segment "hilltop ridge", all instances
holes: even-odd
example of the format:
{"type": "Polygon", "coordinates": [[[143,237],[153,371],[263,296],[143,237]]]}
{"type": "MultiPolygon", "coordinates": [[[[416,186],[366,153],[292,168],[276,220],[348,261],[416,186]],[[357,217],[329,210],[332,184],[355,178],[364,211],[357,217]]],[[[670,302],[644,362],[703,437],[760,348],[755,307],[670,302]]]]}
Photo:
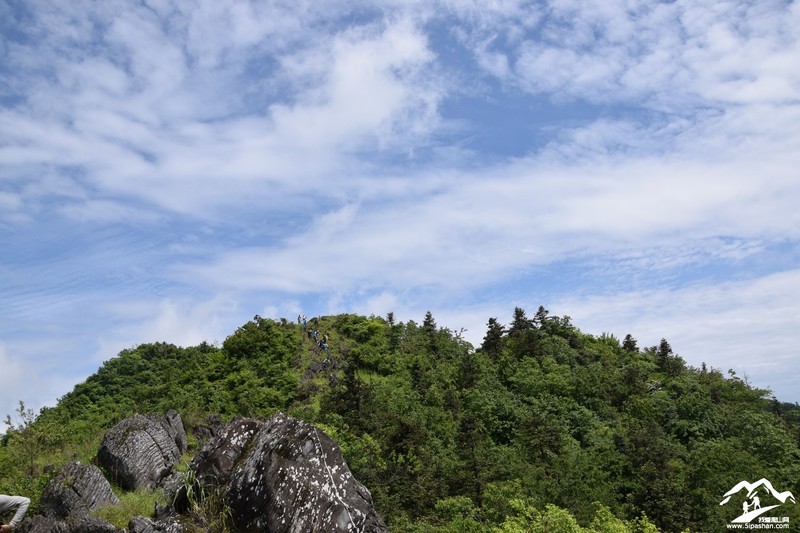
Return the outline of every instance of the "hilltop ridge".
{"type": "MultiPolygon", "coordinates": [[[[448,328],[439,327],[430,312],[419,322],[350,314],[314,317],[304,325],[295,320],[255,317],[237,329],[219,347],[204,343],[186,349],[163,343],[145,344],[120,352],[51,408],[12,427],[0,448],[0,492],[37,493],[47,476],[43,465],[90,452],[104,430],[132,413],[179,411],[190,429],[207,415],[263,417],[281,411],[321,427],[337,441],[355,477],[368,488],[391,531],[521,531],[548,517],[595,531],[613,531],[602,524],[617,524],[621,531],[709,531],[721,528],[734,517],[719,502],[725,492],[741,481],[768,478],[778,489],[800,493],[800,428],[797,408],[768,399],[768,391],[755,389],[734,374],[724,375],[718,369],[689,367],[664,339],[658,346],[639,348],[635,339],[583,334],[567,317],[553,317],[541,306],[531,319],[518,307],[508,326],[491,317],[482,345],[474,347],[448,328]]],[[[795,505],[786,505],[791,520],[800,519],[795,505]]]]}

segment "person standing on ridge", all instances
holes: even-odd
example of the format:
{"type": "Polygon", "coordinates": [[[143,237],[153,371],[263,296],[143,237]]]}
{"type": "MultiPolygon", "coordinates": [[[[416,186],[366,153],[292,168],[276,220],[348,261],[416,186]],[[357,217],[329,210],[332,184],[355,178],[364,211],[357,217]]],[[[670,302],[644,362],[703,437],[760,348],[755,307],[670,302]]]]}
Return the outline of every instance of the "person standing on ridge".
{"type": "Polygon", "coordinates": [[[0,514],[16,508],[16,511],[13,517],[9,523],[4,525],[0,525],[0,533],[3,533],[11,531],[17,527],[24,517],[30,504],[30,499],[22,496],[15,496],[0,494],[0,514]]]}

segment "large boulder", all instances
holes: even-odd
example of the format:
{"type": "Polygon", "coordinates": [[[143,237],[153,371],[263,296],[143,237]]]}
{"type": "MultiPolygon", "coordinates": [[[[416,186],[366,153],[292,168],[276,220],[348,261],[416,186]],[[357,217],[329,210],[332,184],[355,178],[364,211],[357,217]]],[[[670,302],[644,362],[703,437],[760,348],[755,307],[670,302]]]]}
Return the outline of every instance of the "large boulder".
{"type": "Polygon", "coordinates": [[[110,484],[97,466],[74,462],[64,465],[60,472],[48,482],[43,491],[40,500],[40,506],[44,515],[52,518],[63,519],[75,514],[85,514],[94,510],[103,505],[115,505],[121,503],[113,492],[110,484]]]}
{"type": "Polygon", "coordinates": [[[110,523],[99,518],[86,514],[81,514],[72,516],[65,520],[42,516],[36,516],[24,519],[16,531],[20,533],[117,533],[118,530],[110,523]]]}
{"type": "Polygon", "coordinates": [[[177,411],[171,409],[163,416],[154,414],[146,415],[152,420],[162,425],[167,432],[174,441],[180,453],[186,452],[188,446],[187,437],[181,416],[177,411]]]}
{"type": "Polygon", "coordinates": [[[216,432],[215,436],[206,443],[191,462],[189,466],[194,473],[197,481],[202,485],[227,485],[238,461],[255,434],[262,428],[264,422],[249,418],[235,418],[231,423],[216,432]]]}
{"type": "Polygon", "coordinates": [[[150,415],[146,416],[138,415],[121,421],[107,432],[98,451],[98,461],[124,490],[136,490],[142,488],[154,489],[170,474],[186,448],[186,434],[179,414],[172,411],[166,416],[150,415]]]}
{"type": "Polygon", "coordinates": [[[193,427],[193,434],[199,442],[204,443],[218,434],[225,426],[221,418],[218,414],[214,414],[207,417],[198,424],[193,427]]]}
{"type": "Polygon", "coordinates": [[[186,482],[174,491],[173,506],[165,509],[163,514],[167,514],[173,510],[184,514],[188,510],[192,499],[196,499],[200,496],[227,487],[232,473],[241,456],[257,431],[261,428],[264,422],[249,418],[237,417],[227,425],[221,425],[215,429],[213,437],[208,440],[191,462],[189,466],[192,476],[192,482],[186,482]]]}
{"type": "Polygon", "coordinates": [[[279,413],[267,421],[239,418],[206,444],[191,465],[197,479],[207,484],[217,480],[226,494],[233,522],[239,529],[277,533],[387,532],[387,528],[375,511],[370,492],[353,477],[335,442],[323,432],[312,425],[279,413]]]}

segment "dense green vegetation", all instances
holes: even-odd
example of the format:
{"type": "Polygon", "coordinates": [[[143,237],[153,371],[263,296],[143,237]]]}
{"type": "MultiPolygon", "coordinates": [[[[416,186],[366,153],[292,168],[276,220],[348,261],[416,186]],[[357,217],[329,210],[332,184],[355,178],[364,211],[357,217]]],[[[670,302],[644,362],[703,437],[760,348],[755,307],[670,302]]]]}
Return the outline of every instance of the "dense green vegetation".
{"type": "MultiPolygon", "coordinates": [[[[580,332],[567,317],[552,317],[541,307],[532,319],[518,307],[509,326],[490,318],[482,346],[476,349],[427,314],[421,324],[353,315],[322,317],[308,323],[308,333],[294,321],[253,318],[217,347],[206,344],[187,348],[151,343],[121,352],[57,403],[35,417],[20,406],[0,447],[0,492],[25,493],[36,499],[47,478],[41,467],[73,459],[91,460],[104,431],[126,415],[177,409],[190,427],[208,414],[262,416],[279,410],[319,425],[338,441],[355,476],[371,490],[378,509],[392,531],[437,532],[595,531],[614,532],[722,531],[739,510],[719,505],[723,494],[741,480],[770,479],[775,487],[800,495],[800,408],[775,401],[731,372],[687,366],[664,339],[658,346],[641,349],[630,335],[621,341],[611,335],[593,336],[580,332]],[[329,336],[329,351],[324,350],[310,337],[313,329],[329,336]]],[[[797,504],[780,508],[795,523],[800,523],[797,504]]]]}

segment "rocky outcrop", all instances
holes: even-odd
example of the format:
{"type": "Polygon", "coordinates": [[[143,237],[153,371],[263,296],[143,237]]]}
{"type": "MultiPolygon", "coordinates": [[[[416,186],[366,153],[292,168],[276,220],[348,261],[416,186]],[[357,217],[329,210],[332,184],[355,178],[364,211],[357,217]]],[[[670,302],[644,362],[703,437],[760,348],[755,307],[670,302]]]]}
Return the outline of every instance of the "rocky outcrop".
{"type": "Polygon", "coordinates": [[[213,485],[222,486],[227,485],[237,463],[254,436],[263,426],[263,422],[250,418],[235,418],[232,422],[217,432],[216,436],[207,442],[192,461],[189,466],[194,473],[197,481],[202,485],[213,485]]]}
{"type": "Polygon", "coordinates": [[[131,519],[128,524],[127,529],[127,533],[184,533],[186,530],[180,523],[175,520],[154,521],[145,517],[138,516],[131,519]]]}
{"type": "Polygon", "coordinates": [[[147,415],[151,420],[162,425],[167,432],[174,441],[179,452],[182,453],[186,451],[187,447],[187,437],[181,416],[176,410],[169,410],[163,417],[156,414],[147,415]]]}
{"type": "Polygon", "coordinates": [[[180,416],[171,410],[166,416],[150,415],[146,416],[138,415],[123,420],[106,433],[98,453],[98,461],[124,490],[136,490],[142,488],[155,488],[170,474],[186,448],[186,436],[180,416]]]}
{"type": "Polygon", "coordinates": [[[155,525],[153,521],[148,518],[140,516],[136,516],[131,519],[128,524],[127,529],[129,533],[154,533],[159,532],[155,525]]]}
{"type": "Polygon", "coordinates": [[[370,492],[353,477],[334,441],[314,426],[279,413],[267,421],[240,419],[235,421],[216,437],[206,444],[191,465],[197,479],[207,484],[217,480],[226,494],[233,521],[239,529],[279,533],[302,532],[386,532],[386,527],[375,511],[370,492]]]}
{"type": "Polygon", "coordinates": [[[193,428],[193,434],[197,440],[203,443],[216,436],[225,426],[220,416],[215,414],[207,417],[193,428]]]}
{"type": "MultiPolygon", "coordinates": [[[[210,424],[209,438],[191,463],[189,475],[176,473],[174,467],[186,447],[186,436],[179,414],[171,412],[165,416],[139,415],[123,420],[106,433],[98,454],[99,462],[125,490],[160,487],[170,494],[170,506],[157,505],[153,517],[132,517],[127,525],[127,533],[177,533],[205,530],[202,521],[212,518],[215,505],[223,506],[225,521],[239,531],[268,531],[272,533],[384,533],[388,530],[375,510],[369,491],[353,477],[336,443],[317,427],[280,413],[269,419],[238,418],[226,425],[210,424]],[[198,505],[202,503],[203,513],[197,514],[198,505]]],[[[45,487],[39,503],[44,515],[27,517],[18,530],[29,533],[109,533],[117,531],[113,525],[89,514],[101,505],[120,503],[97,466],[70,462],[45,487]]]]}
{"type": "Polygon", "coordinates": [[[102,505],[113,505],[121,503],[113,492],[110,484],[96,465],[84,465],[76,462],[66,464],[57,475],[48,482],[43,491],[40,500],[40,506],[45,516],[58,519],[64,519],[72,515],[85,514],[95,510],[102,505]]]}
{"type": "Polygon", "coordinates": [[[78,514],[80,515],[71,516],[65,520],[42,516],[36,516],[25,519],[15,531],[21,533],[117,533],[117,529],[113,525],[102,519],[85,514],[78,514]]]}

